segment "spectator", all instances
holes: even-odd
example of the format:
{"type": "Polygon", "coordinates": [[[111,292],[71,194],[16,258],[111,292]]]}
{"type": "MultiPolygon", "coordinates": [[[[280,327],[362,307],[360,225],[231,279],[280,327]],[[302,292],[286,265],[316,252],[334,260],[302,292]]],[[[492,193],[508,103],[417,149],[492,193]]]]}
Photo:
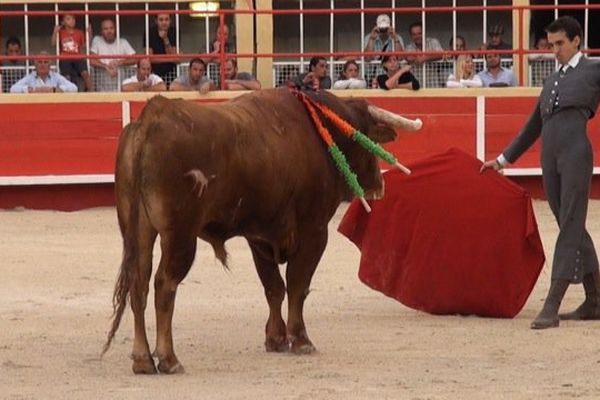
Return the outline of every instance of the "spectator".
{"type": "Polygon", "coordinates": [[[495,87],[516,86],[516,79],[512,71],[501,66],[500,61],[500,55],[497,53],[486,54],[486,60],[487,68],[478,74],[483,83],[484,87],[495,87]]]}
{"type": "MultiPolygon", "coordinates": [[[[9,37],[6,42],[5,47],[5,55],[9,57],[22,56],[22,48],[21,43],[19,39],[15,37],[9,37]]],[[[7,67],[20,67],[25,66],[24,60],[20,60],[15,58],[10,58],[2,61],[2,66],[7,67]]]]}
{"type": "MultiPolygon", "coordinates": [[[[456,38],[456,47],[454,50],[454,38],[450,38],[449,43],[449,50],[452,51],[463,51],[467,50],[466,42],[463,36],[457,35],[456,38]]],[[[458,55],[449,55],[445,57],[446,62],[447,61],[452,61],[456,60],[457,56],[458,55]]]]}
{"type": "MultiPolygon", "coordinates": [[[[82,54],[82,50],[85,46],[85,33],[81,30],[76,28],[76,20],[74,15],[70,14],[64,14],[60,25],[55,26],[50,42],[52,46],[56,46],[58,42],[60,55],[78,55],[82,54]]],[[[79,59],[64,59],[59,60],[59,65],[60,73],[70,79],[73,84],[77,82],[78,77],[82,78],[84,82],[86,91],[90,92],[93,90],[91,77],[88,71],[86,59],[81,58],[79,59]]]]}
{"type": "MultiPolygon", "coordinates": [[[[500,24],[494,24],[489,27],[488,32],[489,39],[489,43],[484,43],[481,48],[483,50],[512,50],[512,45],[508,43],[504,42],[502,37],[504,33],[504,26],[500,24]]],[[[501,53],[500,56],[502,58],[512,58],[512,53],[501,53]]]]}
{"type": "Polygon", "coordinates": [[[206,66],[205,62],[199,58],[195,58],[190,61],[187,75],[181,75],[172,82],[169,88],[170,91],[192,91],[196,90],[205,95],[210,90],[215,90],[216,88],[213,82],[212,82],[205,76],[206,66]]]}
{"type": "Polygon", "coordinates": [[[536,42],[535,49],[537,50],[547,51],[542,53],[529,53],[528,57],[530,61],[554,60],[554,54],[550,52],[547,52],[552,50],[552,47],[550,46],[546,37],[539,37],[536,42]]]}
{"type": "Polygon", "coordinates": [[[236,53],[236,49],[235,46],[230,39],[230,30],[227,24],[223,24],[222,34],[220,30],[220,24],[217,28],[215,32],[215,38],[210,42],[208,54],[205,58],[207,62],[211,62],[218,61],[220,56],[221,48],[221,34],[223,35],[224,53],[236,53]]]}
{"type": "MultiPolygon", "coordinates": [[[[10,89],[10,93],[35,93],[68,92],[77,92],[77,86],[61,75],[57,73],[50,71],[50,63],[49,59],[43,58],[37,60],[34,62],[35,70],[14,84],[10,89]]],[[[39,53],[39,55],[48,55],[48,53],[44,51],[39,53]]]]}
{"type": "MultiPolygon", "coordinates": [[[[177,55],[177,50],[175,45],[176,39],[175,29],[171,25],[171,19],[169,14],[158,14],[155,18],[155,25],[149,29],[148,54],[160,55],[162,54],[177,55]]],[[[167,85],[175,78],[176,74],[177,58],[169,58],[167,59],[153,59],[152,64],[152,71],[163,79],[167,85]]],[[[146,38],[144,33],[144,42],[143,46],[146,47],[146,38]]]]}
{"type": "Polygon", "coordinates": [[[409,31],[412,42],[407,45],[406,49],[407,51],[416,52],[424,51],[428,52],[439,51],[441,55],[424,55],[407,57],[407,61],[412,64],[418,66],[430,61],[438,60],[442,58],[443,49],[438,39],[434,38],[426,38],[425,44],[424,48],[423,46],[422,22],[415,22],[409,26],[409,31]]]}
{"type": "Polygon", "coordinates": [[[148,58],[138,60],[136,74],[122,82],[122,91],[125,92],[148,91],[166,91],[167,89],[166,85],[162,78],[152,72],[152,66],[148,58]]]}
{"type": "Polygon", "coordinates": [[[253,77],[250,73],[246,72],[238,72],[237,61],[234,59],[229,59],[225,61],[224,68],[224,74],[225,90],[259,90],[261,86],[260,82],[253,77]]]}
{"type": "Polygon", "coordinates": [[[312,57],[309,63],[309,71],[297,76],[294,81],[295,85],[303,89],[313,90],[324,89],[331,89],[331,79],[327,74],[328,67],[326,58],[320,57],[312,57]]]}
{"type": "Polygon", "coordinates": [[[355,60],[348,60],[344,65],[342,71],[340,75],[340,79],[335,82],[332,89],[366,89],[366,83],[363,79],[359,77],[359,67],[355,60]]]}
{"type": "MultiPolygon", "coordinates": [[[[93,38],[90,50],[91,55],[132,55],[136,53],[128,41],[122,38],[116,38],[115,23],[110,19],[104,19],[101,24],[101,36],[97,36],[93,38]]],[[[104,92],[113,92],[118,91],[118,77],[119,67],[126,65],[132,65],[136,63],[136,59],[130,58],[119,59],[113,58],[107,58],[105,59],[90,59],[90,63],[94,68],[96,90],[104,92]]]]}
{"type": "Polygon", "coordinates": [[[483,84],[481,78],[475,74],[475,70],[472,56],[467,54],[465,55],[459,55],[456,61],[455,68],[455,73],[451,73],[448,77],[446,84],[446,87],[453,88],[482,87],[483,84]]]}
{"type": "MultiPolygon", "coordinates": [[[[366,44],[363,52],[386,52],[403,51],[405,47],[402,37],[395,32],[394,28],[391,24],[390,16],[382,14],[377,17],[376,23],[371,32],[364,40],[366,44]]],[[[382,56],[365,56],[365,60],[370,61],[374,59],[381,59],[382,56]]]]}
{"type": "Polygon", "coordinates": [[[462,36],[458,35],[456,37],[456,49],[453,48],[454,44],[454,38],[450,38],[449,45],[449,50],[463,51],[467,50],[466,40],[462,36]]]}
{"type": "Polygon", "coordinates": [[[379,84],[377,78],[377,76],[374,76],[371,80],[371,87],[372,89],[376,89],[379,88],[379,84]]]}
{"type": "Polygon", "coordinates": [[[398,60],[396,56],[389,56],[385,55],[382,61],[383,70],[387,73],[377,76],[378,87],[382,89],[387,90],[399,88],[417,90],[420,88],[420,83],[410,71],[412,66],[408,65],[400,68],[398,60]]]}
{"type": "MultiPolygon", "coordinates": [[[[9,58],[2,61],[1,65],[4,67],[4,74],[0,74],[2,79],[0,79],[1,85],[0,92],[8,92],[11,86],[17,81],[21,79],[25,76],[25,61],[13,58],[9,58]]],[[[22,48],[20,40],[15,37],[9,37],[6,42],[5,47],[5,55],[11,57],[22,55],[22,48]]]]}
{"type": "MultiPolygon", "coordinates": [[[[530,82],[531,86],[542,86],[545,79],[555,71],[555,61],[553,52],[546,52],[544,53],[530,53],[528,56],[530,67],[530,82]]],[[[536,42],[535,49],[542,51],[552,50],[552,48],[549,44],[547,38],[545,37],[539,37],[536,42]]]]}

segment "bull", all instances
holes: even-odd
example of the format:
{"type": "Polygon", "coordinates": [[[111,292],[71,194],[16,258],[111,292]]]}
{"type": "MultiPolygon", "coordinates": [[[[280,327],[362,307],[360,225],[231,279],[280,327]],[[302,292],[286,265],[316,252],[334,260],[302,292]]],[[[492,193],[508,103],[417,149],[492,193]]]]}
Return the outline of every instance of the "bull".
{"type": "MultiPolygon", "coordinates": [[[[120,323],[128,298],[134,315],[133,373],[181,373],[184,369],[173,351],[172,318],[178,284],[184,279],[194,261],[197,237],[208,242],[223,265],[227,267],[226,241],[235,236],[243,236],[248,242],[270,311],[266,325],[265,347],[267,351],[303,354],[316,351],[307,333],[303,316],[303,306],[313,274],[325,249],[328,238],[327,225],[342,200],[351,200],[352,193],[330,158],[304,106],[287,88],[252,92],[221,105],[200,105],[183,100],[155,97],[148,102],[138,120],[126,126],[119,142],[115,176],[116,202],[119,226],[123,239],[123,257],[113,297],[114,316],[103,353],[108,349],[120,323]],[[161,257],[155,276],[156,348],[151,354],[146,334],[145,310],[152,269],[153,244],[160,234],[161,257]],[[288,298],[288,320],[284,322],[281,311],[286,291],[288,298]],[[277,268],[287,262],[286,286],[277,268]]],[[[396,139],[396,129],[417,130],[421,121],[412,121],[368,104],[364,99],[341,99],[327,92],[309,94],[313,100],[326,106],[376,142],[382,143],[396,139]]],[[[326,122],[368,197],[382,196],[382,179],[376,158],[326,122]]]]}

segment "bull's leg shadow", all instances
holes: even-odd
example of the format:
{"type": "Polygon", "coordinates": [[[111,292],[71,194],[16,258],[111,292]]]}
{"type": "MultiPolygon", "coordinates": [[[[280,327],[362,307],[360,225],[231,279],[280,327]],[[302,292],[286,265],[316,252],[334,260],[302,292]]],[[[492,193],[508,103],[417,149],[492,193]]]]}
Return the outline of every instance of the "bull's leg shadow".
{"type": "Polygon", "coordinates": [[[327,242],[327,226],[323,230],[306,234],[300,235],[303,239],[298,251],[289,258],[286,274],[288,301],[288,319],[287,330],[292,352],[296,354],[309,354],[315,352],[316,348],[312,343],[308,336],[303,318],[303,308],[305,300],[309,292],[310,282],[323,253],[327,242]]]}
{"type": "Polygon", "coordinates": [[[196,248],[196,236],[183,236],[180,231],[176,234],[171,232],[161,235],[161,249],[162,253],[160,263],[155,278],[155,303],[157,326],[156,348],[153,354],[158,360],[158,370],[162,373],[168,374],[183,373],[184,369],[174,352],[172,334],[172,320],[177,287],[187,274],[194,260],[196,248]]]}
{"type": "Polygon", "coordinates": [[[286,332],[286,326],[281,313],[283,301],[285,297],[285,285],[279,271],[278,266],[274,259],[272,248],[267,244],[261,242],[248,240],[258,274],[263,285],[265,294],[269,307],[269,316],[266,324],[265,333],[265,348],[267,352],[287,352],[289,349],[289,343],[286,332]]]}

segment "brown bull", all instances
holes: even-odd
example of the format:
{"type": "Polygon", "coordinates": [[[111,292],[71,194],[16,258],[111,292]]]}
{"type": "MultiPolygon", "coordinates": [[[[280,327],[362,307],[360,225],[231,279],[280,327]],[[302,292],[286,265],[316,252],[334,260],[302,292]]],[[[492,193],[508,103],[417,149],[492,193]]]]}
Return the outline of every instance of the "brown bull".
{"type": "MultiPolygon", "coordinates": [[[[119,144],[116,171],[116,194],[118,218],[124,245],[124,255],[113,299],[115,315],[104,351],[108,349],[118,327],[129,296],[134,315],[133,372],[138,373],[157,373],[153,356],[158,358],[158,370],[166,374],[184,370],[174,352],[171,332],[174,302],[178,285],[188,273],[195,256],[197,237],[211,244],[218,259],[226,266],[225,241],[234,236],[243,236],[248,241],[270,310],[266,326],[266,351],[309,353],[315,350],[306,332],[302,312],[311,279],[327,243],[327,225],[341,201],[351,199],[352,193],[333,163],[302,103],[286,88],[248,94],[222,105],[198,105],[190,102],[156,97],[149,101],[138,120],[125,128],[119,144]],[[144,314],[152,268],[152,251],[157,235],[161,236],[161,258],[155,277],[155,305],[157,325],[156,351],[151,355],[146,335],[144,314]],[[283,322],[281,310],[287,288],[288,299],[288,322],[283,322]],[[286,287],[277,266],[287,262],[286,287]]],[[[324,92],[311,97],[327,106],[375,141],[386,142],[396,138],[394,127],[417,130],[419,125],[354,98],[343,100],[324,92]]],[[[381,195],[382,179],[375,157],[330,127],[335,139],[368,196],[381,195]]]]}

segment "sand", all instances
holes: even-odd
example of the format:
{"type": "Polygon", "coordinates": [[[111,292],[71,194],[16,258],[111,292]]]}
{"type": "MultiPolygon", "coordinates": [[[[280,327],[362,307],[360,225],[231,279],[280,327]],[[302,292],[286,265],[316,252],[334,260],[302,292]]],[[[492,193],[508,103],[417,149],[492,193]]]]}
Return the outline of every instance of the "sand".
{"type": "MultiPolygon", "coordinates": [[[[335,230],[345,209],[341,207],[330,225],[330,242],[314,278],[304,312],[308,331],[319,352],[306,356],[265,353],[263,343],[268,308],[246,244],[241,238],[228,241],[232,270],[226,273],[205,243],[200,244],[195,264],[178,292],[174,324],[175,349],[187,372],[179,376],[136,376],[131,372],[132,316],[129,309],[110,351],[100,360],[99,355],[110,321],[112,291],[121,257],[121,241],[114,208],[102,208],[70,213],[22,210],[0,211],[0,399],[414,399],[597,399],[600,395],[600,382],[597,378],[600,367],[600,322],[563,322],[558,330],[532,331],[528,326],[539,310],[549,285],[550,270],[547,264],[523,311],[513,320],[452,316],[434,316],[409,309],[360,283],[357,277],[360,255],[357,249],[335,230]]],[[[551,260],[557,228],[545,201],[535,201],[535,209],[547,256],[551,260]]],[[[587,226],[596,243],[600,243],[600,201],[591,201],[587,226]]],[[[563,303],[563,309],[572,309],[584,298],[581,286],[571,287],[563,303]]],[[[155,335],[152,300],[147,312],[149,338],[152,346],[155,335]]]]}

